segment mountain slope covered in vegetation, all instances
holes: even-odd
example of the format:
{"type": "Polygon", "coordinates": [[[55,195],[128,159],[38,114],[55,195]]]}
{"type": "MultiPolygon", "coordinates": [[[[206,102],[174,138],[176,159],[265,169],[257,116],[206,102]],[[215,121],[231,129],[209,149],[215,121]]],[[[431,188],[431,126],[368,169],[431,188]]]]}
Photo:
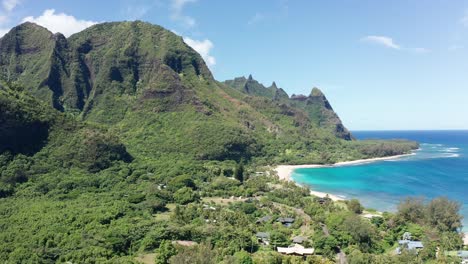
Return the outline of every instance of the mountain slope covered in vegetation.
{"type": "MultiPolygon", "coordinates": [[[[244,257],[261,259],[263,263],[282,258],[270,248],[261,246],[255,238],[255,232],[277,229],[277,245],[286,245],[290,236],[297,233],[312,237],[323,217],[339,208],[330,203],[327,208],[305,208],[314,201],[306,189],[282,182],[270,176],[254,176],[270,173],[269,166],[280,164],[318,163],[329,164],[341,161],[409,153],[418,143],[407,141],[358,141],[346,130],[323,94],[315,88],[310,96],[299,99],[288,95],[274,84],[267,89],[250,77],[222,83],[215,80],[200,55],[184,43],[182,38],[161,27],[137,21],[98,24],[68,38],[31,23],[25,23],[14,28],[0,40],[0,241],[0,259],[7,263],[133,263],[137,255],[157,251],[162,263],[166,263],[162,256],[181,258],[204,251],[211,256],[209,261],[231,263],[244,257]],[[255,224],[257,218],[267,214],[278,216],[296,216],[299,220],[293,229],[282,228],[277,222],[262,227],[255,224]],[[201,244],[193,249],[172,249],[170,240],[190,240],[201,244]],[[251,202],[231,200],[229,206],[221,202],[223,197],[251,197],[251,202]],[[309,230],[301,225],[302,221],[308,224],[316,223],[309,230]],[[165,256],[164,249],[173,252],[165,256]]],[[[357,240],[342,239],[331,247],[324,244],[325,239],[317,233],[317,248],[322,250],[320,260],[332,259],[336,249],[356,245],[357,240]]],[[[386,230],[389,236],[389,245],[382,243],[382,236],[372,233],[376,245],[359,247],[360,252],[376,254],[394,242],[398,232],[386,230]]]]}

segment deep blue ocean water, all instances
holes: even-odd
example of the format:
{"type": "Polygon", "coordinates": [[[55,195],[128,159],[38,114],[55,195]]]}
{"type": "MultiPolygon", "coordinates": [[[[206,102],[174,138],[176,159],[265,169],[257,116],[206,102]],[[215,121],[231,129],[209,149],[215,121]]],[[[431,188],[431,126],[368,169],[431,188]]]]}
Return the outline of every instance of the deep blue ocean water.
{"type": "Polygon", "coordinates": [[[365,207],[372,208],[382,211],[394,211],[400,200],[408,196],[417,196],[429,199],[439,196],[444,196],[462,203],[462,213],[464,217],[464,231],[468,231],[468,131],[356,131],[352,133],[359,139],[385,139],[404,138],[419,141],[421,150],[414,151],[414,155],[393,160],[375,162],[364,164],[338,167],[307,169],[296,169],[291,176],[297,183],[310,186],[315,190],[337,195],[346,198],[358,198],[365,207]]]}

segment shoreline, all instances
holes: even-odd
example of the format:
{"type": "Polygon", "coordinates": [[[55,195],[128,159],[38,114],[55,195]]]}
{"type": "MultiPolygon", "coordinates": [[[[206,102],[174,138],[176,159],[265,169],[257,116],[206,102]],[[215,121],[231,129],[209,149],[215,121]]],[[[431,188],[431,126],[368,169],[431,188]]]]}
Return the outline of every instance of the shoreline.
{"type": "MultiPolygon", "coordinates": [[[[415,153],[411,153],[409,154],[404,154],[385,157],[365,159],[350,161],[340,162],[333,164],[324,165],[320,164],[290,165],[279,165],[274,168],[280,180],[287,181],[293,181],[291,177],[294,170],[302,168],[328,168],[345,166],[358,165],[370,163],[378,161],[382,161],[389,160],[398,159],[403,157],[415,155],[415,153]]],[[[323,198],[327,196],[334,201],[342,201],[346,199],[339,196],[323,192],[315,191],[311,189],[310,194],[318,197],[323,198]]]]}

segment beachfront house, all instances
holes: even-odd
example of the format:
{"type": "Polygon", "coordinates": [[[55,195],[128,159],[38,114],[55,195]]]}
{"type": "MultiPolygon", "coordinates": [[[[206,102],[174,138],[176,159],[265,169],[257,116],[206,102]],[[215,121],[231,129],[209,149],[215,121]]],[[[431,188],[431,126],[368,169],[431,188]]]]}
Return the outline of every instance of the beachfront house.
{"type": "Polygon", "coordinates": [[[277,219],[277,222],[279,222],[285,226],[286,227],[291,227],[295,220],[294,218],[290,217],[281,217],[277,219]]]}
{"type": "Polygon", "coordinates": [[[285,247],[277,247],[277,251],[282,254],[289,255],[301,256],[306,257],[304,256],[312,255],[314,252],[314,248],[305,248],[304,246],[297,244],[293,245],[295,246],[285,247]]]}
{"type": "Polygon", "coordinates": [[[260,232],[256,233],[256,235],[258,242],[265,245],[269,245],[270,233],[266,232],[260,232]]]}

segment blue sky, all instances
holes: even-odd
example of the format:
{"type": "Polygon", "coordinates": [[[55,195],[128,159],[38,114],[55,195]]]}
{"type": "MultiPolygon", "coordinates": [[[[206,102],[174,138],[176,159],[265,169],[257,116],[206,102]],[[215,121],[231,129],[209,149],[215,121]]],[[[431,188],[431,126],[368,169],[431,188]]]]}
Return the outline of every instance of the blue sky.
{"type": "Polygon", "coordinates": [[[61,0],[0,0],[0,35],[13,26],[27,20],[42,24],[54,32],[59,31],[69,35],[97,22],[139,19],[163,26],[185,37],[186,42],[198,50],[208,63],[216,78],[220,80],[251,74],[262,83],[269,86],[273,80],[290,94],[309,93],[312,87],[317,86],[323,90],[347,127],[353,130],[380,129],[468,129],[468,1],[421,1],[417,0],[395,1],[370,1],[251,0],[226,1],[208,0],[118,0],[111,1],[95,0],[66,1],[61,0]]]}

